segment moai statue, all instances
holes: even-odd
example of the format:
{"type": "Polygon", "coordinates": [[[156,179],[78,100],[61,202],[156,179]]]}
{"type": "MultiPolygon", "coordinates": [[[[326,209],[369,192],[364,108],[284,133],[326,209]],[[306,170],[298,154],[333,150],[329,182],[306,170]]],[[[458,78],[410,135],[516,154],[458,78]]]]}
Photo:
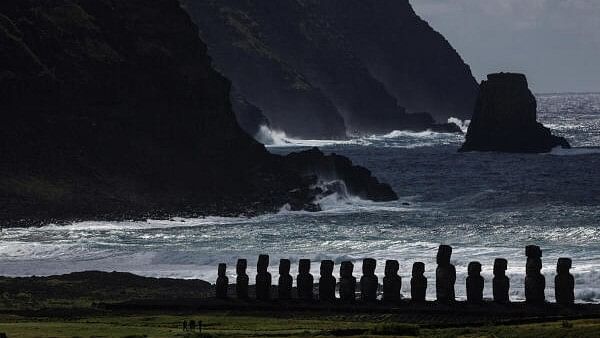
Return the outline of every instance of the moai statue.
{"type": "Polygon", "coordinates": [[[272,280],[271,275],[268,271],[269,259],[269,255],[259,255],[257,265],[256,286],[256,298],[259,300],[269,300],[270,298],[272,280]]]}
{"type": "Polygon", "coordinates": [[[387,260],[385,267],[385,276],[383,279],[383,300],[386,302],[396,302],[400,301],[401,297],[401,290],[402,282],[401,278],[398,274],[399,268],[399,264],[397,260],[387,260]]]}
{"type": "Polygon", "coordinates": [[[360,280],[361,288],[361,300],[367,302],[373,302],[377,300],[378,278],[375,274],[376,264],[376,260],[371,258],[364,258],[362,267],[363,275],[360,280]]]}
{"type": "Polygon", "coordinates": [[[426,298],[427,279],[424,275],[425,269],[425,264],[422,262],[415,262],[412,267],[411,290],[411,302],[425,302],[426,298]]]}
{"type": "Polygon", "coordinates": [[[505,304],[510,302],[509,297],[510,279],[506,276],[507,264],[507,260],[502,258],[497,258],[494,262],[494,266],[493,271],[494,275],[493,282],[493,296],[494,302],[498,303],[505,304]]]}
{"type": "Polygon", "coordinates": [[[555,296],[557,304],[565,305],[569,305],[574,303],[574,288],[575,284],[574,277],[570,274],[570,270],[572,266],[572,260],[569,258],[559,258],[557,264],[557,274],[555,278],[555,296]]]}
{"type": "Polygon", "coordinates": [[[526,302],[533,304],[540,304],[545,302],[545,277],[541,274],[542,264],[542,250],[537,246],[531,245],[526,247],[526,254],[527,258],[525,284],[525,292],[526,302]]]}
{"type": "Polygon", "coordinates": [[[440,245],[438,251],[437,256],[436,283],[436,288],[437,300],[442,303],[450,303],[455,301],[455,290],[454,288],[456,280],[456,271],[454,266],[450,262],[452,252],[452,248],[447,245],[440,245]]]}
{"type": "Polygon", "coordinates": [[[218,277],[216,283],[216,297],[220,299],[224,299],[227,298],[228,287],[229,285],[229,280],[227,276],[226,275],[226,264],[222,263],[218,265],[218,277]]]}
{"type": "Polygon", "coordinates": [[[341,262],[340,273],[340,284],[339,288],[340,298],[343,302],[355,302],[356,283],[356,279],[353,275],[353,270],[354,266],[352,262],[348,261],[341,262]]]}
{"type": "Polygon", "coordinates": [[[236,281],[236,295],[238,299],[248,299],[248,291],[249,277],[246,272],[247,266],[247,259],[238,259],[236,266],[236,272],[237,276],[236,281]]]}
{"type": "Polygon", "coordinates": [[[470,262],[468,266],[468,276],[466,280],[467,300],[470,303],[479,303],[483,302],[484,278],[480,275],[482,268],[481,264],[478,262],[470,262]]]}
{"type": "Polygon", "coordinates": [[[320,274],[321,276],[319,280],[319,300],[324,301],[331,301],[335,300],[335,296],[336,278],[332,275],[334,267],[334,262],[330,260],[322,260],[320,268],[320,274]]]}
{"type": "Polygon", "coordinates": [[[311,263],[309,259],[300,259],[299,264],[299,273],[297,277],[297,285],[298,297],[303,300],[308,301],[313,300],[313,289],[314,279],[310,272],[311,263]]]}
{"type": "Polygon", "coordinates": [[[279,266],[279,272],[280,276],[278,282],[278,298],[283,300],[287,300],[291,299],[292,293],[292,289],[293,279],[290,273],[290,260],[286,259],[281,259],[279,266]]]}

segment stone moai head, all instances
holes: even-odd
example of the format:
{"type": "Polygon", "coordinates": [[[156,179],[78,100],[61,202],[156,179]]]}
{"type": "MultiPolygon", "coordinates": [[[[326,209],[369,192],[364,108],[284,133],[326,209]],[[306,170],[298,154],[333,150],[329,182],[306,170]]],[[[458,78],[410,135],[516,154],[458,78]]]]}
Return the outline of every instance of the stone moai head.
{"type": "Polygon", "coordinates": [[[236,266],[236,271],[237,275],[242,275],[246,274],[247,264],[247,260],[245,259],[238,259],[236,266]]]}
{"type": "Polygon", "coordinates": [[[364,258],[363,261],[362,267],[363,275],[370,275],[368,276],[374,275],[376,267],[376,260],[371,258],[364,258]]]}
{"type": "Polygon", "coordinates": [[[423,276],[423,275],[425,271],[425,264],[422,262],[416,262],[413,264],[412,271],[412,276],[414,277],[423,276]]]}
{"type": "Polygon", "coordinates": [[[535,259],[537,258],[541,258],[542,256],[542,251],[539,246],[533,245],[528,245],[525,250],[526,256],[526,257],[535,259]]]}
{"type": "Polygon", "coordinates": [[[221,277],[225,277],[226,275],[226,264],[224,263],[220,263],[218,266],[218,276],[221,277]]]}
{"type": "Polygon", "coordinates": [[[257,266],[257,272],[260,273],[266,273],[268,269],[269,261],[269,256],[267,255],[261,254],[258,259],[257,266]]]}
{"type": "Polygon", "coordinates": [[[494,266],[493,271],[494,275],[501,276],[505,275],[505,271],[507,270],[507,260],[502,258],[496,258],[494,262],[494,266]]]}
{"type": "Polygon", "coordinates": [[[541,258],[528,258],[526,265],[526,274],[537,274],[541,272],[542,267],[542,263],[541,258]]]}
{"type": "Polygon", "coordinates": [[[334,262],[331,260],[323,260],[321,261],[320,270],[320,275],[323,276],[332,276],[333,271],[334,267],[334,262]]]}
{"type": "Polygon", "coordinates": [[[291,263],[289,259],[280,259],[279,268],[279,274],[282,275],[287,275],[290,273],[290,269],[291,263]]]}
{"type": "Polygon", "coordinates": [[[399,262],[396,260],[387,260],[385,266],[385,276],[396,276],[399,270],[399,262]]]}
{"type": "Polygon", "coordinates": [[[445,266],[450,265],[450,261],[452,252],[452,247],[448,245],[440,245],[438,250],[437,257],[437,264],[440,265],[445,266]]]}
{"type": "Polygon", "coordinates": [[[470,262],[468,266],[468,276],[480,276],[481,271],[482,269],[482,265],[478,262],[470,262]]]}
{"type": "Polygon", "coordinates": [[[569,270],[572,268],[572,260],[569,258],[559,258],[557,264],[557,273],[560,274],[569,274],[569,270]]]}
{"type": "Polygon", "coordinates": [[[351,278],[353,273],[354,264],[352,262],[348,261],[345,261],[341,263],[340,272],[340,277],[343,278],[351,278]]]}
{"type": "Polygon", "coordinates": [[[308,274],[310,273],[311,261],[308,259],[300,259],[299,262],[299,274],[308,274]]]}

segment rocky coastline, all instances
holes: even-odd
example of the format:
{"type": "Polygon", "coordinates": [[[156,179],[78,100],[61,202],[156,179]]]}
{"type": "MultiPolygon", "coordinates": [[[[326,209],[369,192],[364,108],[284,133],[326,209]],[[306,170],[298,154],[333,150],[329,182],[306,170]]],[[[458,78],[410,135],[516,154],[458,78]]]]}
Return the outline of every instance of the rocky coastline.
{"type": "MultiPolygon", "coordinates": [[[[130,0],[115,2],[107,0],[76,0],[30,1],[8,0],[0,3],[0,59],[4,60],[0,76],[0,227],[41,225],[79,220],[113,220],[149,218],[194,217],[205,215],[251,215],[276,211],[288,202],[293,208],[315,210],[314,198],[319,193],[312,188],[316,178],[302,175],[302,166],[290,166],[285,157],[271,154],[241,129],[234,115],[230,98],[230,82],[213,69],[206,47],[199,37],[197,28],[176,0],[130,0]]],[[[366,171],[348,176],[341,168],[336,174],[360,182],[367,191],[384,191],[385,196],[372,195],[373,199],[383,200],[395,197],[366,171]]],[[[311,161],[328,161],[326,155],[312,153],[311,161]]]]}

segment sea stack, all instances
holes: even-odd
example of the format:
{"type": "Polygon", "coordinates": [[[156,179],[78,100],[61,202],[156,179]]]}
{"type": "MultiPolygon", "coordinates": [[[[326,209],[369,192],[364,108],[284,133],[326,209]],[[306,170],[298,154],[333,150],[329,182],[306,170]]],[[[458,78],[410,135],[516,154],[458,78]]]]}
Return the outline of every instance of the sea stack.
{"type": "Polygon", "coordinates": [[[552,135],[550,130],[537,121],[537,103],[535,97],[529,89],[525,75],[514,73],[497,73],[488,75],[487,81],[482,81],[479,94],[464,145],[462,146],[461,151],[492,151],[516,153],[541,153],[548,152],[557,147],[570,148],[569,144],[564,138],[552,135]]]}

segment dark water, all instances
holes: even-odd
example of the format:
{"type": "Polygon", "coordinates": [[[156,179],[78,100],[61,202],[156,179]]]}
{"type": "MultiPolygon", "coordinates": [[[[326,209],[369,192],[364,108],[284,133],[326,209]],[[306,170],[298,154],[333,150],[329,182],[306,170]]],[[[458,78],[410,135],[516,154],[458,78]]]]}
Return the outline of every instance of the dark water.
{"type": "MultiPolygon", "coordinates": [[[[397,132],[343,142],[287,139],[283,134],[264,132],[279,145],[268,148],[273,152],[284,153],[315,145],[327,152],[340,153],[369,168],[381,179],[391,184],[401,197],[399,202],[378,204],[339,194],[321,201],[324,211],[316,214],[281,211],[277,214],[248,219],[236,218],[211,218],[186,220],[111,223],[93,222],[80,223],[65,227],[50,226],[39,229],[8,229],[2,231],[0,243],[0,273],[10,275],[41,275],[88,269],[128,271],[153,276],[215,279],[217,262],[233,264],[238,257],[253,259],[258,253],[270,253],[273,266],[281,258],[333,259],[338,263],[348,259],[357,261],[356,272],[360,272],[360,258],[373,257],[379,259],[378,274],[383,274],[382,260],[399,259],[404,280],[403,293],[409,293],[410,268],[414,261],[425,261],[429,283],[434,283],[435,253],[440,242],[454,246],[453,262],[457,267],[457,296],[465,297],[464,283],[467,263],[477,260],[482,263],[486,282],[485,295],[491,296],[492,263],[495,257],[508,258],[512,299],[523,299],[524,245],[535,244],[542,246],[548,298],[553,299],[554,269],[558,257],[573,257],[577,301],[600,301],[600,94],[539,95],[540,120],[570,141],[577,148],[570,150],[556,150],[550,154],[530,155],[487,153],[456,153],[463,136],[427,132],[415,133],[397,132]]],[[[429,284],[428,297],[434,297],[433,284],[429,284]]],[[[313,264],[313,273],[318,274],[318,264],[313,264]]]]}

